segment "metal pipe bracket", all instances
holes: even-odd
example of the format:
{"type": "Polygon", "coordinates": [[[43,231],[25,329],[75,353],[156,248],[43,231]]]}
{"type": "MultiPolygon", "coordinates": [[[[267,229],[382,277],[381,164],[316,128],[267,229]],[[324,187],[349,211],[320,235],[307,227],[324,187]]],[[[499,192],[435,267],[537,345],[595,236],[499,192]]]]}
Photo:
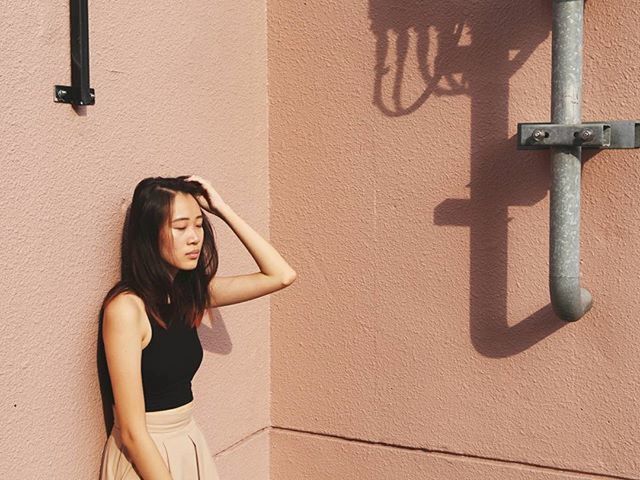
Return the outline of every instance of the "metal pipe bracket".
{"type": "Polygon", "coordinates": [[[609,149],[627,149],[640,148],[640,122],[633,120],[625,121],[587,122],[576,125],[569,125],[546,123],[518,123],[518,149],[524,150],[533,149],[546,149],[554,147],[575,147],[609,149]]]}
{"type": "Polygon", "coordinates": [[[85,100],[80,88],[76,87],[59,85],[54,85],[54,102],[59,103],[66,103],[78,105],[95,105],[95,90],[92,88],[89,89],[89,99],[85,100]]]}
{"type": "Polygon", "coordinates": [[[95,90],[90,87],[89,37],[88,19],[88,0],[69,0],[70,23],[71,75],[71,86],[59,85],[54,85],[54,102],[59,103],[67,103],[77,105],[95,105],[95,90]]]}

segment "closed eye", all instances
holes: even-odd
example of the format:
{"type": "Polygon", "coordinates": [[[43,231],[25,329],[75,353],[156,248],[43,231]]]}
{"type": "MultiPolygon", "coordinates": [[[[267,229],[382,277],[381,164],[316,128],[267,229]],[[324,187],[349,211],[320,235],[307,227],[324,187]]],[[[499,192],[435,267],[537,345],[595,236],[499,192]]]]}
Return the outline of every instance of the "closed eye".
{"type": "MultiPolygon", "coordinates": [[[[173,227],[179,230],[184,230],[187,228],[185,227],[173,227]]],[[[196,228],[203,228],[203,225],[196,225],[196,228]]]]}

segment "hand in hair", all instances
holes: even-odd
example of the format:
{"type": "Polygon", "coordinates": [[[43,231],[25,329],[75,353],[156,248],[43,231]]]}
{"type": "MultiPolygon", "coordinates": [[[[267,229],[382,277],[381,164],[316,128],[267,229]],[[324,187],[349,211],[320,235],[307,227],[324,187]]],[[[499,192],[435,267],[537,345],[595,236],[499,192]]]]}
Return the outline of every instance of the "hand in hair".
{"type": "Polygon", "coordinates": [[[199,176],[192,175],[185,179],[186,181],[195,182],[201,184],[208,194],[211,204],[211,208],[208,206],[206,201],[199,197],[196,199],[202,208],[203,208],[211,213],[220,216],[219,210],[223,207],[225,203],[221,197],[213,187],[210,182],[199,176]]]}

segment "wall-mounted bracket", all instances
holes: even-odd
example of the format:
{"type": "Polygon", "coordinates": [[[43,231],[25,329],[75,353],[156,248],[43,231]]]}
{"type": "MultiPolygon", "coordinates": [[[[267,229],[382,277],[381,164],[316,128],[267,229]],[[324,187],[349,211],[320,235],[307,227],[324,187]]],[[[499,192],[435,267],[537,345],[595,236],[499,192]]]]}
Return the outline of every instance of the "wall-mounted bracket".
{"type": "Polygon", "coordinates": [[[90,88],[89,65],[88,0],[70,0],[70,24],[71,46],[71,86],[56,85],[54,89],[54,101],[58,103],[68,103],[76,105],[91,105],[95,104],[95,93],[94,89],[90,88]]]}
{"type": "Polygon", "coordinates": [[[95,104],[95,90],[92,88],[89,89],[89,99],[85,104],[80,88],[66,86],[56,85],[54,92],[54,101],[58,103],[68,103],[78,105],[91,105],[95,104]]]}
{"type": "Polygon", "coordinates": [[[640,148],[640,121],[623,121],[587,122],[576,125],[569,125],[545,123],[518,123],[518,149],[547,149],[553,147],[575,147],[609,149],[625,149],[640,148]]]}

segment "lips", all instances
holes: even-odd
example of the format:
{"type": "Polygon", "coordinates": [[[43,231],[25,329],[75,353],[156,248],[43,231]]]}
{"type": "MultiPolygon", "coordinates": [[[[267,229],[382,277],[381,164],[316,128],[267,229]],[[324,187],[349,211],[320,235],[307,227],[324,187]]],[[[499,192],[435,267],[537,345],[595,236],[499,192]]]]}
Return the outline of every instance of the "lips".
{"type": "Polygon", "coordinates": [[[200,253],[200,250],[195,250],[193,251],[189,252],[185,255],[195,255],[200,253]]]}

